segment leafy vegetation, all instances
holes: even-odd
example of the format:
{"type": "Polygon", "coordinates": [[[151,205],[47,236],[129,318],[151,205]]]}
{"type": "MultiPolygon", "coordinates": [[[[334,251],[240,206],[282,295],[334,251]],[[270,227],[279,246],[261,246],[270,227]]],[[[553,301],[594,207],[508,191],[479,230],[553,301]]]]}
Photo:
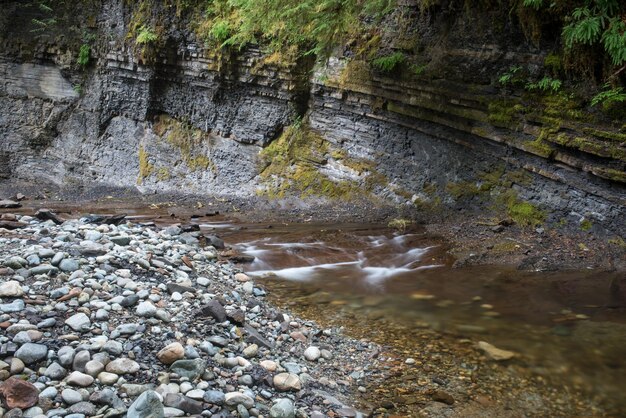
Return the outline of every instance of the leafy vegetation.
{"type": "Polygon", "coordinates": [[[601,45],[614,66],[620,66],[626,63],[626,23],[624,19],[625,3],[621,0],[593,0],[558,2],[539,0],[524,0],[523,5],[538,11],[542,10],[555,11],[564,16],[564,25],[562,29],[562,36],[566,49],[571,51],[576,45],[585,45],[590,46],[601,45]]]}
{"type": "Polygon", "coordinates": [[[373,66],[379,70],[387,73],[391,72],[397,68],[401,64],[405,61],[405,55],[401,52],[396,52],[390,55],[380,57],[372,61],[373,66]]]}
{"type": "Polygon", "coordinates": [[[348,36],[355,33],[365,21],[374,21],[390,11],[395,1],[389,0],[209,0],[205,14],[205,19],[199,27],[199,31],[206,41],[222,47],[232,46],[241,48],[250,43],[266,44],[270,50],[274,51],[295,45],[302,49],[304,54],[324,55],[348,36]]]}
{"type": "Polygon", "coordinates": [[[530,82],[525,85],[526,89],[530,91],[537,90],[544,92],[550,92],[554,93],[558,92],[561,88],[562,84],[561,80],[550,78],[552,77],[543,77],[542,79],[536,82],[530,82]]]}
{"type": "Polygon", "coordinates": [[[84,44],[80,46],[79,54],[77,60],[78,65],[82,67],[86,67],[89,63],[91,55],[91,48],[88,44],[84,44]]]}
{"type": "Polygon", "coordinates": [[[153,29],[145,25],[140,27],[139,32],[136,39],[136,43],[140,45],[145,45],[154,43],[158,40],[158,36],[153,29]]]}
{"type": "Polygon", "coordinates": [[[626,102],[626,93],[622,87],[618,87],[612,88],[608,83],[604,85],[604,90],[593,97],[591,101],[592,106],[602,105],[603,107],[607,107],[612,105],[616,103],[621,103],[626,102]]]}

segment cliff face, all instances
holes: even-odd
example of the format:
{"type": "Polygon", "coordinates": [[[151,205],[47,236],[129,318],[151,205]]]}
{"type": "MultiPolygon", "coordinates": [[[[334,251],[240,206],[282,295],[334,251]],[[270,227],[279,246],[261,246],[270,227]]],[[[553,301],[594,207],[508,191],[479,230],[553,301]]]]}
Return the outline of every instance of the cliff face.
{"type": "MultiPolygon", "coordinates": [[[[68,16],[67,25],[96,34],[89,65],[82,69],[74,63],[79,44],[55,32],[46,39],[33,40],[25,25],[5,25],[2,34],[0,104],[0,178],[63,185],[105,185],[150,191],[175,191],[226,196],[282,198],[294,195],[342,199],[361,198],[413,206],[418,210],[434,211],[456,207],[495,206],[531,225],[548,215],[552,220],[588,221],[623,235],[626,231],[626,135],[619,131],[621,122],[586,117],[566,96],[529,95],[500,90],[492,81],[501,72],[520,62],[532,69],[541,68],[549,52],[526,41],[513,29],[508,37],[499,37],[489,29],[493,16],[465,16],[445,25],[417,16],[402,36],[420,40],[410,48],[426,57],[422,75],[413,76],[373,70],[354,57],[348,46],[321,64],[304,58],[290,64],[251,48],[237,53],[202,49],[181,18],[171,17],[165,23],[167,41],[151,60],[128,44],[126,35],[132,16],[124,1],[105,0],[68,16]]],[[[0,12],[2,22],[29,21],[22,2],[12,2],[0,12]]],[[[404,1],[388,20],[392,26],[399,16],[418,13],[415,5],[404,1]]],[[[393,51],[402,37],[381,40],[393,51]]]]}

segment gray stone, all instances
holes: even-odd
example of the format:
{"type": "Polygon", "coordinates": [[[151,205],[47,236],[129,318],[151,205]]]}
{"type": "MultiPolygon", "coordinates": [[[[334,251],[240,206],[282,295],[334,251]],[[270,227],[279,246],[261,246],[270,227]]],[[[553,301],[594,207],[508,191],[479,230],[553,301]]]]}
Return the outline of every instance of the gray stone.
{"type": "Polygon", "coordinates": [[[54,362],[49,366],[48,366],[44,374],[44,375],[52,380],[60,380],[64,378],[67,374],[67,370],[60,365],[56,362],[54,362]]]}
{"type": "Polygon", "coordinates": [[[170,367],[170,371],[177,374],[182,377],[185,377],[192,381],[193,381],[200,377],[204,373],[206,366],[206,362],[201,359],[194,359],[192,360],[178,360],[173,363],[170,367]]]}
{"type": "Polygon", "coordinates": [[[277,400],[270,410],[270,418],[295,418],[295,408],[293,402],[289,399],[283,398],[277,400]]]}
{"type": "Polygon", "coordinates": [[[130,245],[131,237],[124,235],[119,235],[121,236],[117,236],[109,237],[110,241],[117,245],[122,246],[126,246],[130,245]]]}
{"type": "Polygon", "coordinates": [[[145,317],[152,317],[156,314],[157,310],[157,309],[152,303],[148,301],[140,302],[136,309],[136,313],[138,316],[145,317]]]}
{"type": "Polygon", "coordinates": [[[83,398],[81,394],[77,391],[73,389],[67,388],[68,389],[64,389],[61,393],[61,397],[65,403],[69,404],[67,405],[72,405],[83,401],[83,398]]]}
{"type": "Polygon", "coordinates": [[[112,361],[107,364],[105,368],[107,372],[116,374],[120,375],[129,374],[133,374],[137,373],[140,369],[139,364],[133,360],[126,358],[120,358],[112,361]]]}
{"type": "Polygon", "coordinates": [[[88,331],[91,325],[91,321],[87,315],[81,312],[74,315],[67,319],[66,318],[65,324],[69,326],[73,330],[79,332],[84,332],[88,331]]]}
{"type": "Polygon", "coordinates": [[[75,356],[72,364],[72,368],[77,371],[83,372],[84,374],[85,370],[85,365],[90,361],[91,357],[90,352],[87,350],[84,350],[77,352],[75,356]]]}
{"type": "Polygon", "coordinates": [[[7,313],[15,313],[23,311],[25,308],[25,304],[23,300],[21,299],[17,299],[13,301],[13,302],[5,304],[0,304],[0,312],[7,313]]]}
{"type": "Polygon", "coordinates": [[[51,274],[49,273],[55,274],[58,272],[58,268],[54,266],[47,264],[43,264],[38,266],[37,266],[30,269],[30,273],[34,275],[47,274],[51,274]]]}
{"type": "Polygon", "coordinates": [[[127,418],[164,418],[164,414],[163,405],[159,396],[155,391],[146,391],[135,400],[128,410],[127,418]]]}
{"type": "Polygon", "coordinates": [[[54,399],[58,394],[58,390],[54,387],[46,387],[39,395],[40,398],[49,399],[54,399]]]}
{"type": "Polygon", "coordinates": [[[67,383],[72,386],[86,387],[90,385],[94,382],[94,378],[86,374],[77,371],[73,371],[67,379],[67,383]]]}
{"type": "Polygon", "coordinates": [[[69,287],[66,286],[54,289],[50,292],[50,298],[55,300],[60,298],[68,294],[70,290],[69,287]]]}
{"type": "Polygon", "coordinates": [[[73,404],[68,410],[71,413],[77,414],[81,414],[87,416],[92,416],[96,414],[96,406],[89,402],[84,401],[73,404]]]}
{"type": "Polygon", "coordinates": [[[48,351],[47,346],[42,344],[28,343],[23,345],[16,351],[15,356],[21,360],[27,365],[33,364],[46,358],[48,351]]]}
{"type": "Polygon", "coordinates": [[[61,365],[65,367],[71,367],[72,365],[75,354],[75,349],[69,346],[65,346],[58,350],[57,356],[61,365]]]}
{"type": "Polygon", "coordinates": [[[206,402],[220,406],[224,404],[225,400],[225,395],[222,391],[216,390],[208,390],[204,393],[203,400],[206,402]]]}
{"type": "Polygon", "coordinates": [[[60,262],[59,266],[60,270],[64,271],[65,272],[73,272],[79,270],[80,266],[77,260],[71,259],[64,259],[60,262]]]}
{"type": "Polygon", "coordinates": [[[238,392],[230,392],[225,394],[225,404],[231,406],[242,405],[248,408],[252,408],[254,405],[254,400],[249,396],[245,394],[238,392]]]}
{"type": "Polygon", "coordinates": [[[20,297],[24,295],[24,291],[18,281],[11,280],[0,284],[0,297],[20,297]]]}

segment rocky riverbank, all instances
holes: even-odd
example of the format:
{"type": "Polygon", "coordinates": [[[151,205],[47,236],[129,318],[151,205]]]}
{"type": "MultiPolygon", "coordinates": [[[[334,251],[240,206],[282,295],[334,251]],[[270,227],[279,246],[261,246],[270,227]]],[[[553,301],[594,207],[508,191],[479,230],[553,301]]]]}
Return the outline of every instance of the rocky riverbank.
{"type": "Polygon", "coordinates": [[[220,242],[193,229],[171,226],[161,230],[152,224],[138,225],[116,218],[92,217],[66,221],[44,213],[38,219],[27,215],[3,216],[3,220],[21,224],[17,230],[0,230],[0,355],[0,417],[100,417],[253,416],[289,417],[356,416],[360,413],[340,401],[352,393],[366,390],[359,383],[377,366],[380,349],[374,344],[344,338],[336,329],[319,329],[316,324],[292,317],[265,303],[265,291],[219,255],[220,242]]]}

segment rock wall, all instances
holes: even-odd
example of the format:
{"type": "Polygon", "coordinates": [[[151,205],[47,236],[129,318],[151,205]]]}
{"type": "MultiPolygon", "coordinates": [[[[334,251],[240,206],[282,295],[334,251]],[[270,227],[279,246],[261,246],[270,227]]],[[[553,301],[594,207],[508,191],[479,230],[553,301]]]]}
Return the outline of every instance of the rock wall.
{"type": "MultiPolygon", "coordinates": [[[[137,189],[141,192],[170,191],[251,198],[268,193],[276,184],[302,181],[288,174],[267,176],[265,153],[297,118],[325,142],[315,158],[294,158],[289,165],[313,167],[327,180],[340,184],[349,183],[351,192],[360,188],[367,199],[431,210],[483,207],[507,190],[509,201],[526,201],[549,212],[552,221],[568,217],[577,223],[586,218],[596,225],[624,235],[626,214],[625,135],[612,125],[580,120],[570,112],[554,112],[562,103],[542,104],[542,112],[520,111],[532,103],[517,95],[502,95],[488,77],[513,62],[540,63],[546,52],[521,43],[507,51],[510,40],[458,38],[468,23],[461,21],[443,37],[421,35],[421,42],[432,51],[428,76],[416,80],[370,70],[355,72],[347,50],[316,66],[308,60],[287,64],[270,60],[255,48],[228,54],[202,49],[189,33],[169,21],[168,42],[149,63],[124,40],[129,17],[123,1],[106,0],[97,6],[91,29],[97,31],[99,40],[87,70],[75,65],[76,46],[57,39],[32,45],[31,35],[18,28],[4,27],[0,57],[0,179],[52,183],[61,187],[100,185],[137,189]]],[[[0,19],[8,22],[20,13],[19,2],[9,2],[0,19]]],[[[407,1],[401,6],[410,11],[416,6],[407,1]]],[[[303,188],[282,188],[299,194],[303,188]]],[[[307,196],[324,195],[313,189],[307,196]]]]}

